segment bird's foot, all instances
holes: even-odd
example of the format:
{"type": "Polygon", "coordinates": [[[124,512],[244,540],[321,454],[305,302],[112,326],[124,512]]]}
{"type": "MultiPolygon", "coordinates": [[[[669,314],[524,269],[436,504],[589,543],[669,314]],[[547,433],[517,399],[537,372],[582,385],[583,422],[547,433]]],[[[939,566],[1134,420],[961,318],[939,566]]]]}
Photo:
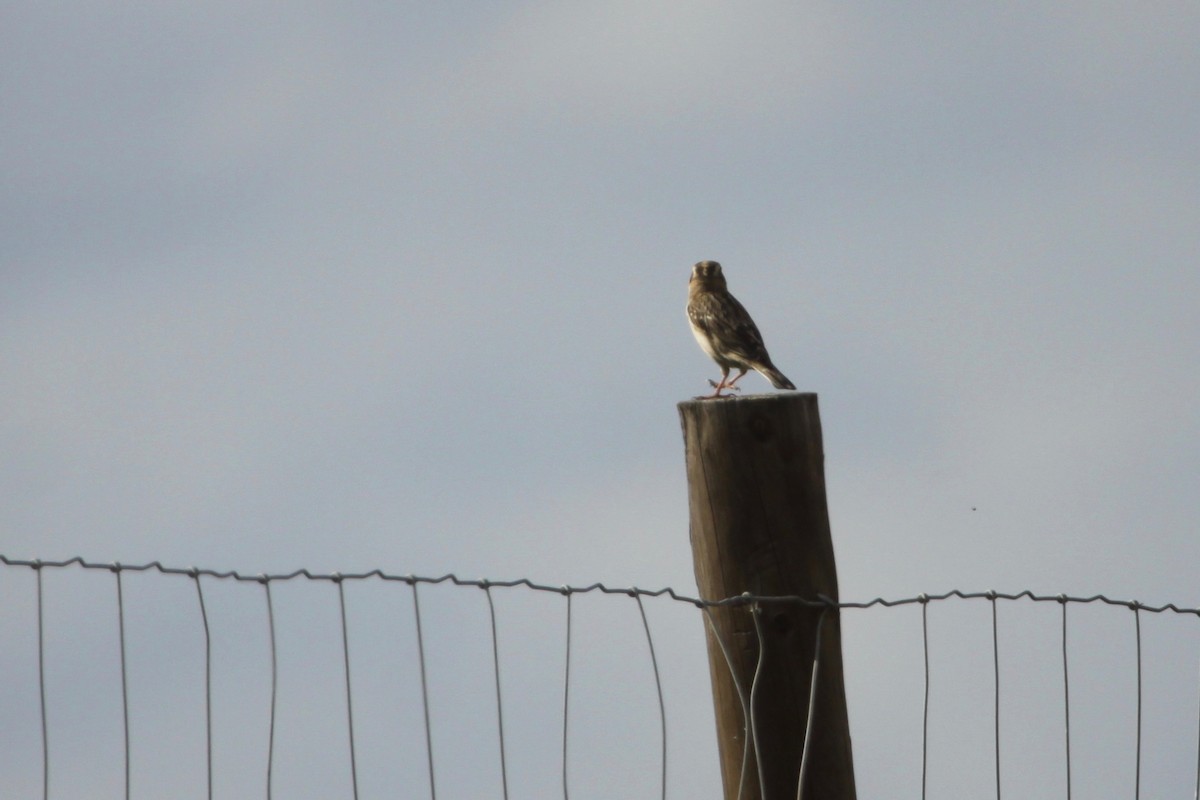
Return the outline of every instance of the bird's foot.
{"type": "Polygon", "coordinates": [[[708,382],[717,392],[712,397],[722,396],[718,393],[723,389],[730,389],[734,391],[741,391],[741,387],[733,385],[732,383],[726,384],[722,384],[709,378],[708,382]]]}

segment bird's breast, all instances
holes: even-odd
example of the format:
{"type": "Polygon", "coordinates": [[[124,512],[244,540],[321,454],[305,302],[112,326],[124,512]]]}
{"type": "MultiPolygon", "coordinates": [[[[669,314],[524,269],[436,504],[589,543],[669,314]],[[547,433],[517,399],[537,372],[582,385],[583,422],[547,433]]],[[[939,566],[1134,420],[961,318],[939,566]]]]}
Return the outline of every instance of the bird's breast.
{"type": "Polygon", "coordinates": [[[709,357],[718,360],[717,355],[712,342],[708,334],[689,317],[689,321],[693,335],[701,348],[709,357]]]}

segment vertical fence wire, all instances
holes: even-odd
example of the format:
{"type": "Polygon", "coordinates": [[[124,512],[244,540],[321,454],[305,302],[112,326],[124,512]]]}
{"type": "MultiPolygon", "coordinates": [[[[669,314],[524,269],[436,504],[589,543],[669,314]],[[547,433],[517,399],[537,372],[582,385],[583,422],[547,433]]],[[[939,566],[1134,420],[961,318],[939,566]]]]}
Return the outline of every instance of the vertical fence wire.
{"type": "Polygon", "coordinates": [[[751,685],[749,706],[750,712],[750,726],[752,733],[760,794],[762,790],[765,773],[762,751],[757,723],[758,692],[760,685],[760,680],[766,657],[766,639],[761,622],[762,610],[758,602],[754,602],[751,607],[751,612],[756,634],[758,649],[758,659],[751,685]]]}
{"type": "Polygon", "coordinates": [[[277,706],[277,649],[275,623],[272,598],[269,579],[265,576],[261,576],[261,582],[264,588],[267,611],[271,670],[270,693],[270,705],[268,739],[266,790],[267,800],[272,800],[273,794],[273,776],[275,733],[277,706]]]}
{"type": "MultiPolygon", "coordinates": [[[[750,724],[750,715],[748,695],[741,678],[738,674],[729,649],[716,624],[710,608],[702,605],[701,609],[705,614],[710,629],[717,643],[731,675],[743,713],[743,752],[737,800],[742,800],[744,794],[753,739],[750,724]]],[[[1200,766],[1198,766],[1198,775],[1200,775],[1200,766]]]]}
{"type": "Polygon", "coordinates": [[[562,745],[562,784],[564,800],[569,800],[568,763],[569,694],[570,684],[572,613],[572,596],[570,590],[564,587],[563,592],[566,597],[566,635],[563,700],[562,745]]]}
{"type": "Polygon", "coordinates": [[[1000,678],[998,648],[998,636],[996,592],[989,592],[989,597],[991,604],[992,622],[994,686],[994,729],[996,800],[1001,800],[1001,763],[1000,740],[1000,678]]]}
{"type": "Polygon", "coordinates": [[[822,627],[829,606],[821,610],[815,634],[814,654],[810,682],[810,690],[808,702],[808,710],[801,761],[797,786],[797,800],[803,800],[813,732],[817,699],[818,677],[822,639],[822,627]]]}
{"type": "Polygon", "coordinates": [[[43,800],[49,800],[49,744],[46,700],[43,592],[42,570],[40,563],[35,563],[34,567],[36,578],[38,665],[39,691],[42,749],[42,766],[43,800]]]}
{"type": "Polygon", "coordinates": [[[1200,699],[1198,699],[1197,718],[1197,756],[1196,779],[1194,791],[1194,800],[1200,800],[1200,699]]]}
{"type": "Polygon", "coordinates": [[[213,794],[213,756],[212,733],[212,702],[211,679],[211,636],[205,602],[201,584],[199,571],[193,568],[190,573],[195,583],[203,627],[205,646],[205,707],[206,729],[206,766],[207,774],[206,783],[208,800],[212,800],[213,794]]]}
{"type": "Polygon", "coordinates": [[[1071,800],[1072,792],[1071,747],[1070,720],[1070,706],[1068,656],[1067,603],[1065,596],[1060,596],[1062,626],[1061,633],[1064,711],[1065,733],[1066,787],[1066,800],[1071,800]]]}
{"type": "Polygon", "coordinates": [[[351,671],[346,610],[343,581],[338,577],[335,581],[338,591],[342,639],[348,734],[350,764],[352,784],[352,796],[357,800],[359,796],[358,787],[355,737],[351,683],[351,671]]]}
{"type": "Polygon", "coordinates": [[[928,628],[927,619],[928,597],[922,593],[920,597],[922,620],[922,639],[924,659],[924,693],[922,727],[922,756],[921,779],[921,799],[926,800],[927,785],[929,704],[930,698],[930,674],[928,628]]]}
{"type": "Polygon", "coordinates": [[[1143,714],[1142,701],[1143,692],[1142,687],[1142,646],[1139,607],[1136,603],[1132,606],[1135,621],[1136,651],[1137,704],[1136,709],[1136,750],[1135,773],[1135,800],[1140,800],[1141,778],[1142,744],[1142,718],[1143,714]]]}
{"type": "Polygon", "coordinates": [[[633,591],[632,595],[637,603],[648,645],[655,681],[660,717],[661,751],[661,800],[666,800],[667,794],[667,730],[665,710],[661,678],[650,628],[640,594],[633,591]]]}
{"type": "Polygon", "coordinates": [[[410,584],[412,593],[418,651],[427,760],[428,774],[431,800],[436,800],[436,790],[432,740],[426,659],[423,636],[422,621],[417,584],[414,579],[410,584]]]}
{"type": "Polygon", "coordinates": [[[494,603],[491,593],[491,586],[485,583],[483,587],[486,595],[488,605],[492,640],[493,666],[495,683],[500,760],[503,796],[505,800],[509,798],[507,771],[507,765],[501,684],[496,617],[494,603]]]}
{"type": "Polygon", "coordinates": [[[124,794],[126,800],[130,800],[131,794],[131,764],[127,664],[127,653],[125,629],[125,620],[121,569],[119,564],[115,564],[113,570],[116,579],[119,645],[123,725],[124,794]]]}

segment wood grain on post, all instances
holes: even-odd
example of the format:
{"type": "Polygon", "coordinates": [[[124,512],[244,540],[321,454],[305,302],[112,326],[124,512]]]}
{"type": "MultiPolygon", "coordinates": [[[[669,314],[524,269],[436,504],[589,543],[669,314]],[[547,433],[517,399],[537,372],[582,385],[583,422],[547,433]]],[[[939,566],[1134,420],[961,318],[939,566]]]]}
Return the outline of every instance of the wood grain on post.
{"type": "MultiPolygon", "coordinates": [[[[748,593],[768,596],[839,597],[825,491],[822,438],[816,394],[789,393],[740,398],[687,401],[679,404],[685,444],[690,514],[690,534],[697,582],[702,599],[716,600],[748,593]]],[[[758,759],[752,746],[742,800],[789,800],[796,797],[809,703],[810,682],[820,609],[791,604],[762,604],[760,615],[765,647],[754,709],[758,759]],[[761,759],[761,783],[756,764],[761,759]]],[[[852,757],[842,670],[839,613],[827,610],[821,632],[821,655],[804,800],[854,800],[855,794],[852,757]]],[[[725,799],[739,798],[745,738],[749,734],[735,680],[711,628],[707,637],[725,799]]],[[[759,661],[759,642],[751,609],[742,606],[714,608],[711,615],[730,654],[735,672],[747,696],[759,661]]]]}

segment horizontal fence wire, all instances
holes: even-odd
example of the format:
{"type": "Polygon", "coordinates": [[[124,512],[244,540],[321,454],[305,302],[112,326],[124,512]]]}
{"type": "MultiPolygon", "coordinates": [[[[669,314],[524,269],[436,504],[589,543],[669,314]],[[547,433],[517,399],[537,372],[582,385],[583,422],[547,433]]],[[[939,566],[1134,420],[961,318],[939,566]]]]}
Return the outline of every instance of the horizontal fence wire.
{"type": "MultiPolygon", "coordinates": [[[[276,696],[278,682],[275,619],[270,584],[301,579],[329,582],[337,586],[352,794],[356,799],[360,791],[357,770],[350,648],[344,582],[374,579],[403,583],[411,588],[418,660],[430,799],[436,800],[432,725],[419,585],[447,584],[484,589],[487,601],[499,747],[501,789],[506,799],[509,792],[500,670],[500,653],[492,589],[521,588],[563,596],[566,602],[565,645],[562,692],[561,763],[562,797],[569,800],[570,780],[568,767],[572,666],[572,597],[577,594],[595,593],[630,596],[636,601],[653,671],[661,728],[661,798],[667,798],[667,713],[653,635],[641,600],[645,597],[666,597],[701,609],[735,683],[743,715],[744,745],[738,795],[744,794],[750,774],[764,775],[762,744],[755,717],[760,674],[768,649],[761,618],[763,606],[794,605],[821,610],[821,622],[830,610],[920,605],[924,679],[923,692],[920,781],[920,797],[927,793],[930,702],[929,603],[951,600],[986,600],[990,604],[995,790],[997,800],[1001,798],[1001,728],[1000,642],[997,601],[1055,602],[1061,605],[1061,659],[1066,797],[1072,794],[1072,750],[1067,638],[1067,605],[1099,603],[1133,610],[1136,654],[1136,726],[1133,797],[1142,795],[1143,673],[1141,612],[1200,615],[1200,609],[1170,603],[1157,606],[1102,595],[1081,596],[1037,594],[1029,590],[1014,593],[953,591],[895,599],[878,597],[865,601],[838,601],[825,597],[742,595],[712,600],[690,597],[671,589],[613,588],[601,583],[579,586],[538,584],[527,578],[511,580],[465,579],[451,573],[438,577],[391,574],[378,569],[360,573],[321,573],[300,569],[289,573],[253,575],[215,569],[167,567],[157,561],[138,565],[90,562],[80,557],[59,561],[25,560],[0,555],[0,565],[31,569],[36,575],[38,673],[42,755],[42,795],[50,797],[51,736],[47,722],[42,570],[76,567],[115,573],[116,582],[121,691],[125,798],[131,792],[125,598],[121,578],[123,572],[152,572],[189,577],[194,583],[204,637],[204,700],[206,795],[213,797],[212,641],[201,578],[259,583],[265,590],[270,662],[270,714],[266,761],[266,797],[272,798],[275,752],[276,696]],[[711,617],[713,608],[743,607],[750,611],[758,643],[758,664],[753,675],[737,675],[729,649],[711,617]]],[[[797,797],[803,797],[813,725],[822,625],[817,623],[804,749],[797,781],[797,797]]],[[[1198,735],[1196,783],[1200,791],[1200,739],[1198,735]]]]}
{"type": "Polygon", "coordinates": [[[600,582],[580,586],[540,584],[526,578],[503,580],[462,578],[452,573],[436,577],[389,573],[379,569],[358,573],[321,573],[302,568],[288,573],[245,574],[234,570],[223,571],[209,568],[165,566],[158,561],[135,565],[112,562],[90,562],[79,556],[59,561],[15,559],[0,554],[0,563],[9,566],[31,568],[35,570],[76,566],[89,570],[126,571],[156,571],[167,575],[204,576],[226,580],[263,583],[304,579],[334,583],[371,579],[401,582],[411,585],[448,583],[485,589],[523,587],[536,591],[565,595],[597,592],[605,594],[650,597],[667,596],[674,600],[700,607],[749,606],[755,604],[790,604],[813,608],[858,609],[912,605],[952,599],[1021,600],[1080,604],[1101,603],[1149,613],[1173,612],[1177,614],[1200,616],[1200,607],[1181,606],[1171,603],[1156,606],[1139,601],[1113,598],[1103,594],[1080,596],[1061,594],[1038,594],[1028,589],[1016,593],[951,590],[943,593],[925,593],[897,599],[877,597],[864,601],[835,600],[824,595],[809,598],[793,595],[759,595],[748,593],[721,599],[701,599],[681,593],[670,587],[651,590],[637,587],[610,587],[600,582]]]}

